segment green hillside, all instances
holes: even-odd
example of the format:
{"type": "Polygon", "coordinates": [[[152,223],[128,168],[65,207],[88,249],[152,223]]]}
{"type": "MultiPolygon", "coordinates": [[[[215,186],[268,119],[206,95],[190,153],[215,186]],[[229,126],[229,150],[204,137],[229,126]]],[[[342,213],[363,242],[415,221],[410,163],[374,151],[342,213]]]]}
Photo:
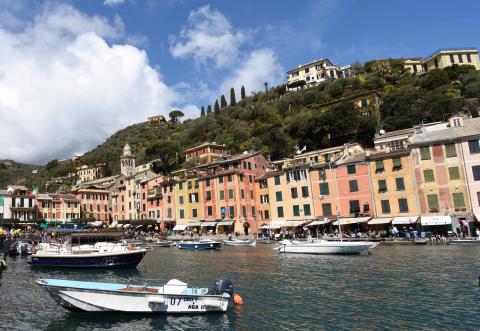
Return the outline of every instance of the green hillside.
{"type": "MultiPolygon", "coordinates": [[[[404,71],[402,60],[390,60],[370,61],[357,69],[358,77],[326,82],[312,88],[287,93],[284,86],[271,88],[268,93],[260,92],[241,98],[242,93],[235,91],[238,96],[220,96],[219,101],[212,102],[213,106],[202,107],[202,112],[197,119],[181,121],[181,112],[172,112],[170,122],[157,124],[141,123],[132,125],[115,133],[104,142],[83,156],[81,162],[91,164],[102,162],[107,163],[107,174],[119,173],[119,159],[124,145],[129,142],[139,164],[155,159],[157,171],[165,173],[183,165],[183,150],[206,141],[227,145],[233,153],[249,150],[263,151],[271,155],[272,160],[291,156],[297,146],[306,146],[308,150],[338,145],[351,141],[358,141],[364,145],[371,145],[375,132],[382,128],[387,131],[411,127],[416,124],[445,120],[450,114],[463,111],[478,117],[480,90],[480,74],[471,66],[453,66],[444,70],[436,69],[420,77],[404,71]],[[353,102],[355,96],[371,93],[380,97],[381,103],[377,112],[373,108],[370,116],[365,116],[353,102]]],[[[61,170],[54,166],[42,173],[42,177],[67,171],[64,164],[61,170]]]]}

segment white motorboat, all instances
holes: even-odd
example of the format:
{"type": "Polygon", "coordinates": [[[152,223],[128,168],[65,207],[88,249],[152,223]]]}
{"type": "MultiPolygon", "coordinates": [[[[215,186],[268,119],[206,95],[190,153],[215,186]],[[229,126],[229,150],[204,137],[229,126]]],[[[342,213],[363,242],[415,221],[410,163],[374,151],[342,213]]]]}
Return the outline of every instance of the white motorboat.
{"type": "Polygon", "coordinates": [[[230,299],[233,294],[233,283],[227,279],[218,279],[213,288],[202,288],[188,287],[186,283],[173,279],[162,286],[135,285],[114,283],[89,282],[55,279],[40,279],[35,282],[45,288],[58,303],[69,310],[77,311],[100,312],[98,311],[141,313],[200,313],[226,311],[230,299]]]}
{"type": "Polygon", "coordinates": [[[274,249],[281,253],[315,254],[358,254],[368,250],[377,246],[380,243],[366,242],[358,242],[336,241],[332,241],[320,240],[303,242],[297,241],[284,240],[280,242],[280,246],[274,249]]]}
{"type": "Polygon", "coordinates": [[[236,239],[232,240],[223,240],[224,244],[227,246],[249,246],[254,247],[256,246],[256,242],[255,240],[243,239],[236,239]]]}

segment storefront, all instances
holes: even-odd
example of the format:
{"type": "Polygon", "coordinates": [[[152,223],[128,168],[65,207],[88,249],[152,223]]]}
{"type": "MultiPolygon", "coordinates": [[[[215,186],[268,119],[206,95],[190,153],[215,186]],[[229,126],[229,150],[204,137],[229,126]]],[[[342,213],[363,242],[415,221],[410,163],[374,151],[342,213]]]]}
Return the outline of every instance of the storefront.
{"type": "Polygon", "coordinates": [[[452,217],[448,215],[443,216],[420,216],[420,224],[427,234],[436,235],[443,235],[448,236],[449,234],[453,235],[452,224],[452,217]]]}
{"type": "Polygon", "coordinates": [[[234,225],[235,221],[231,220],[226,220],[228,221],[220,221],[216,223],[217,228],[216,231],[217,234],[222,234],[233,233],[234,229],[234,225]]]}

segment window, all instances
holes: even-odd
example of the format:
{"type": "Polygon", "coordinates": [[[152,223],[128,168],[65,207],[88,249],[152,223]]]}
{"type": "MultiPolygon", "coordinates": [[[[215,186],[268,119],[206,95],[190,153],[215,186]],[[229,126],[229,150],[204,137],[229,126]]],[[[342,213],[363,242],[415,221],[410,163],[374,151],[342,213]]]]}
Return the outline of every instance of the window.
{"type": "Polygon", "coordinates": [[[267,180],[263,179],[261,180],[260,181],[260,188],[266,188],[268,187],[268,183],[267,180]]]}
{"type": "Polygon", "coordinates": [[[247,176],[249,177],[249,183],[253,183],[253,179],[252,175],[247,176]]]}
{"type": "Polygon", "coordinates": [[[269,198],[268,194],[264,194],[266,195],[261,195],[260,198],[261,203],[269,203],[269,198]]]}
{"type": "Polygon", "coordinates": [[[281,191],[277,191],[275,194],[276,196],[276,201],[283,201],[282,197],[282,193],[281,191]]]}
{"type": "Polygon", "coordinates": [[[468,64],[469,63],[473,62],[471,60],[471,55],[470,54],[466,54],[468,64]]]}
{"type": "Polygon", "coordinates": [[[221,176],[217,179],[219,179],[219,183],[222,184],[224,181],[223,176],[221,176]]]}
{"type": "Polygon", "coordinates": [[[205,183],[206,187],[210,187],[210,179],[206,179],[205,183]]]}
{"type": "Polygon", "coordinates": [[[311,211],[310,204],[304,204],[303,207],[304,212],[304,216],[311,216],[311,211]]]}
{"type": "Polygon", "coordinates": [[[265,219],[269,219],[269,212],[270,211],[266,210],[264,212],[265,219]]]}
{"type": "Polygon", "coordinates": [[[432,169],[428,169],[423,171],[424,175],[424,182],[434,182],[435,178],[434,180],[434,174],[432,169]]]}
{"type": "Polygon", "coordinates": [[[320,183],[320,194],[323,195],[329,195],[329,184],[327,183],[320,183]]]}
{"type": "Polygon", "coordinates": [[[192,209],[192,218],[197,218],[197,209],[192,209]]]}
{"type": "Polygon", "coordinates": [[[247,217],[246,208],[246,206],[242,206],[242,215],[243,217],[247,217]]]}
{"type": "Polygon", "coordinates": [[[235,208],[234,206],[230,206],[229,209],[230,218],[234,218],[235,216],[235,208]]]}
{"type": "Polygon", "coordinates": [[[431,194],[433,195],[427,195],[427,203],[430,210],[434,210],[438,211],[439,205],[438,200],[438,196],[435,194],[431,194]]]}
{"type": "Polygon", "coordinates": [[[180,219],[184,219],[185,218],[184,211],[185,210],[181,209],[179,211],[179,217],[180,219]]]}
{"type": "Polygon", "coordinates": [[[463,193],[453,193],[452,196],[453,200],[453,204],[454,208],[464,208],[465,206],[464,196],[463,193]]]}
{"type": "Polygon", "coordinates": [[[480,179],[480,166],[472,166],[472,169],[473,177],[475,181],[479,181],[480,179]]]}
{"type": "Polygon", "coordinates": [[[300,216],[300,210],[299,205],[293,205],[293,216],[300,216]]]}
{"type": "Polygon", "coordinates": [[[477,200],[479,207],[480,205],[480,192],[477,192],[477,200]]]}
{"type": "Polygon", "coordinates": [[[356,166],[354,165],[351,165],[347,166],[347,173],[350,174],[355,174],[356,172],[356,166]]]}
{"type": "Polygon", "coordinates": [[[280,185],[280,177],[281,176],[277,175],[275,176],[274,177],[274,181],[275,185],[280,185]]]}
{"type": "Polygon", "coordinates": [[[298,198],[298,195],[297,188],[293,187],[291,189],[291,195],[292,199],[294,199],[298,198]]]}
{"type": "Polygon", "coordinates": [[[245,199],[245,193],[243,189],[242,188],[240,192],[241,194],[241,199],[245,199]]]}
{"type": "Polygon", "coordinates": [[[450,60],[451,64],[452,64],[456,63],[454,61],[454,55],[452,54],[450,54],[449,58],[450,56],[450,60]]]}
{"type": "Polygon", "coordinates": [[[233,178],[232,179],[232,175],[228,175],[227,178],[228,182],[232,182],[233,178]]]}
{"type": "Polygon", "coordinates": [[[357,192],[358,190],[358,184],[357,180],[350,180],[349,183],[350,192],[357,192]]]}
{"type": "Polygon", "coordinates": [[[251,213],[252,217],[255,217],[255,208],[253,205],[251,208],[251,213]]]}
{"type": "Polygon", "coordinates": [[[396,186],[396,190],[399,191],[404,191],[405,189],[404,181],[403,177],[399,177],[401,178],[395,178],[396,186]]]}
{"type": "Polygon", "coordinates": [[[244,180],[244,174],[240,174],[240,182],[243,182],[244,180]]]}
{"type": "Polygon", "coordinates": [[[408,208],[408,203],[407,199],[403,199],[398,199],[399,212],[401,213],[405,213],[409,211],[408,208]]]}
{"type": "Polygon", "coordinates": [[[283,207],[277,207],[277,213],[279,218],[283,218],[284,216],[284,214],[283,207]]]}
{"type": "Polygon", "coordinates": [[[194,186],[195,188],[199,188],[199,180],[195,180],[195,185],[194,186]]]}
{"type": "Polygon", "coordinates": [[[233,189],[229,189],[228,191],[228,195],[229,199],[233,199],[234,193],[233,194],[233,189]]]}
{"type": "Polygon", "coordinates": [[[395,157],[397,158],[393,158],[393,165],[392,170],[395,171],[402,169],[402,167],[401,158],[399,157],[395,157]]]}
{"type": "Polygon", "coordinates": [[[184,202],[184,197],[183,196],[179,196],[179,204],[183,204],[184,202]]]}
{"type": "Polygon", "coordinates": [[[323,203],[322,206],[322,212],[323,216],[330,216],[332,215],[332,211],[331,204],[329,203],[323,203]]]}
{"type": "Polygon", "coordinates": [[[480,146],[478,138],[477,140],[469,140],[468,142],[470,154],[476,154],[480,153],[480,146]]]}
{"type": "Polygon", "coordinates": [[[209,201],[211,200],[211,191],[206,191],[206,200],[209,201]]]}
{"type": "Polygon", "coordinates": [[[381,203],[382,213],[387,214],[391,213],[390,212],[390,205],[389,200],[381,200],[381,203]]]}
{"type": "Polygon", "coordinates": [[[326,174],[326,170],[324,169],[320,169],[319,172],[319,178],[323,180],[325,180],[327,178],[326,174]]]}
{"type": "Polygon", "coordinates": [[[191,203],[195,203],[199,202],[198,195],[198,193],[193,193],[189,194],[189,202],[191,203]]]}
{"type": "Polygon", "coordinates": [[[361,100],[361,106],[362,108],[367,107],[369,103],[368,100],[369,99],[364,98],[362,99],[361,100]]]}
{"type": "Polygon", "coordinates": [[[383,160],[377,160],[375,161],[376,167],[376,173],[383,172],[384,170],[384,164],[383,160]]]}
{"type": "Polygon", "coordinates": [[[183,183],[178,183],[179,190],[182,190],[183,188],[183,183]]]}
{"type": "Polygon", "coordinates": [[[220,200],[224,200],[225,198],[225,192],[226,191],[222,190],[218,193],[220,193],[219,196],[220,200]]]}
{"type": "Polygon", "coordinates": [[[458,54],[459,63],[463,63],[463,58],[462,54],[458,54]]]}
{"type": "Polygon", "coordinates": [[[457,167],[450,167],[448,168],[450,180],[456,180],[460,179],[460,175],[459,168],[457,167]]]}
{"type": "Polygon", "coordinates": [[[188,185],[187,183],[188,186],[188,189],[192,189],[192,181],[188,181],[188,185]]]}
{"type": "Polygon", "coordinates": [[[306,170],[300,170],[299,172],[299,176],[300,180],[305,180],[306,178],[306,170]]]}
{"type": "Polygon", "coordinates": [[[448,158],[452,157],[456,157],[457,155],[456,151],[456,147],[454,143],[450,144],[445,144],[446,157],[448,158]]]}
{"type": "Polygon", "coordinates": [[[383,193],[387,192],[387,185],[386,180],[378,180],[378,187],[379,187],[378,191],[379,193],[383,193]]]}
{"type": "Polygon", "coordinates": [[[360,213],[360,207],[359,200],[351,200],[349,201],[350,209],[350,214],[360,213]]]}
{"type": "Polygon", "coordinates": [[[427,147],[420,147],[420,150],[421,160],[430,160],[431,158],[430,149],[427,145],[427,147]]]}
{"type": "Polygon", "coordinates": [[[301,188],[302,192],[302,197],[304,198],[309,197],[309,193],[308,186],[304,186],[301,188]]]}
{"type": "Polygon", "coordinates": [[[439,67],[438,63],[438,59],[434,59],[434,63],[436,69],[437,68],[439,67]]]}

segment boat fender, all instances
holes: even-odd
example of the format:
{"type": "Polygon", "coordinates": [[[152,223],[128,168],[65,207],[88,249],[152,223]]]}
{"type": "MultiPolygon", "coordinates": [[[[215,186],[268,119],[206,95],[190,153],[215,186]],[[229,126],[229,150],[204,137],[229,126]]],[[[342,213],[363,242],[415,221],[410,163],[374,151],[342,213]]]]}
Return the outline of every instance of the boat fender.
{"type": "Polygon", "coordinates": [[[238,293],[234,293],[233,296],[233,300],[234,304],[239,305],[243,305],[243,299],[238,293]]]}

